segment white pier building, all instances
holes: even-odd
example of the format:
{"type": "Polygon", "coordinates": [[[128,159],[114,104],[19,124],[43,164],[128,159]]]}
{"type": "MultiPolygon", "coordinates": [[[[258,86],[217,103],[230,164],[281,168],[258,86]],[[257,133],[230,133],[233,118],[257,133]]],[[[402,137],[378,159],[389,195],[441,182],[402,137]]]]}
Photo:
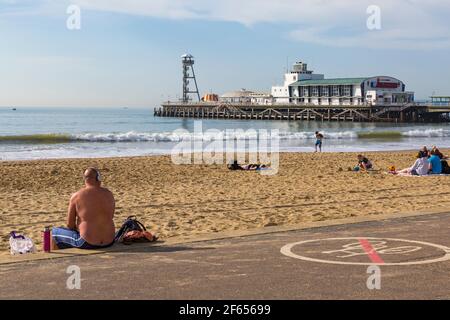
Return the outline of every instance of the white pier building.
{"type": "Polygon", "coordinates": [[[347,78],[325,79],[324,75],[320,74],[315,74],[307,69],[307,64],[301,62],[297,62],[290,73],[285,74],[285,82],[283,86],[276,86],[272,87],[272,95],[275,104],[292,104],[326,106],[352,105],[356,106],[363,105],[380,105],[405,104],[414,102],[414,92],[407,92],[405,83],[400,80],[393,77],[385,76],[366,77],[356,78],[347,78]]]}

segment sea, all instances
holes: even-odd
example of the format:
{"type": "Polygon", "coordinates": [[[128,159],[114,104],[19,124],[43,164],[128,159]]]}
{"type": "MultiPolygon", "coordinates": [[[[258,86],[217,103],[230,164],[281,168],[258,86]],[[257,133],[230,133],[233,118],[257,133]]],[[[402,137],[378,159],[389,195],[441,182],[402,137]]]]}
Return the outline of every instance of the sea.
{"type": "Polygon", "coordinates": [[[153,108],[88,108],[18,107],[16,111],[9,107],[0,107],[0,161],[45,159],[144,156],[171,154],[182,143],[192,145],[195,152],[212,144],[223,144],[227,148],[235,143],[248,151],[254,151],[255,141],[278,139],[277,147],[280,152],[314,152],[315,131],[321,131],[325,136],[323,152],[355,152],[409,150],[417,150],[423,146],[437,146],[441,148],[450,148],[450,124],[404,124],[380,123],[269,121],[253,120],[206,120],[153,117],[153,108]]]}

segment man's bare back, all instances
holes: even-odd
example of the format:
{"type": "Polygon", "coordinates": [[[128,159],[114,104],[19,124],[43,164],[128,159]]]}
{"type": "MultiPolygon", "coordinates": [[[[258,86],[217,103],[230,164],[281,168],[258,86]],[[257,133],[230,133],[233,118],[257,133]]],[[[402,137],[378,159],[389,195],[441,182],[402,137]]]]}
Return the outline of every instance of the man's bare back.
{"type": "Polygon", "coordinates": [[[95,249],[107,247],[113,245],[115,236],[115,228],[113,219],[115,208],[115,200],[113,195],[108,189],[101,187],[101,179],[100,172],[94,168],[88,168],[84,174],[85,187],[80,190],[71,197],[68,210],[67,221],[67,228],[52,228],[52,249],[76,248],[83,249],[95,249]]]}
{"type": "Polygon", "coordinates": [[[72,196],[69,207],[68,226],[71,229],[78,229],[82,238],[92,245],[106,245],[113,242],[115,234],[115,228],[113,220],[115,208],[115,201],[113,195],[108,189],[97,186],[87,186],[72,196]]]}

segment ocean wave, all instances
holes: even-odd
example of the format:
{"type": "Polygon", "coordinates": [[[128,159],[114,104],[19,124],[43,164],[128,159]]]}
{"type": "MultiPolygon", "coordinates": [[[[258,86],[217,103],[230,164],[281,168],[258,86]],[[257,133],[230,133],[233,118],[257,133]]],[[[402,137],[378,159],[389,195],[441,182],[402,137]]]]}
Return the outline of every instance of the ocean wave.
{"type": "Polygon", "coordinates": [[[46,144],[57,143],[67,143],[73,141],[73,137],[69,135],[61,134],[34,134],[32,135],[20,135],[4,136],[0,136],[0,143],[38,143],[46,144]]]}
{"type": "Polygon", "coordinates": [[[418,130],[412,130],[402,133],[403,136],[410,137],[450,137],[450,130],[442,129],[430,129],[420,130],[416,129],[418,130]]]}
{"type": "Polygon", "coordinates": [[[358,138],[361,139],[396,139],[401,138],[403,137],[402,132],[396,131],[374,131],[370,132],[359,132],[358,134],[358,138]]]}
{"type": "MultiPolygon", "coordinates": [[[[240,140],[261,140],[277,138],[281,140],[300,140],[315,139],[315,132],[273,132],[267,131],[267,134],[253,130],[246,131],[238,130],[232,131],[206,131],[202,133],[173,132],[159,133],[144,133],[136,132],[118,133],[96,134],[80,134],[71,136],[77,141],[102,142],[169,142],[192,141],[217,141],[240,140]]],[[[334,132],[324,133],[327,139],[352,139],[358,137],[356,132],[347,131],[345,132],[334,132]]]]}
{"type": "MultiPolygon", "coordinates": [[[[45,144],[83,142],[113,143],[128,142],[169,142],[192,141],[206,141],[251,140],[264,140],[278,138],[281,140],[308,140],[315,139],[315,132],[273,132],[267,131],[267,136],[261,131],[251,130],[245,131],[241,130],[221,131],[217,130],[215,131],[206,131],[202,133],[192,133],[180,131],[155,133],[135,132],[134,131],[121,133],[93,133],[71,134],[36,134],[32,135],[0,136],[0,143],[20,143],[45,144]]],[[[417,129],[403,132],[399,131],[361,131],[323,132],[326,139],[335,140],[370,139],[396,139],[418,137],[416,138],[439,137],[450,137],[450,130],[440,129],[431,129],[421,130],[417,129]]]]}
{"type": "MultiPolygon", "coordinates": [[[[270,134],[270,130],[267,135],[260,132],[252,130],[246,131],[206,131],[202,133],[185,133],[175,132],[153,133],[132,132],[122,133],[90,134],[80,134],[71,136],[73,139],[79,141],[104,142],[172,142],[187,141],[242,140],[251,140],[277,138],[284,140],[304,140],[315,139],[315,132],[279,132],[270,134]]],[[[409,137],[450,137],[450,130],[438,129],[428,129],[424,130],[413,130],[404,132],[398,131],[364,131],[360,132],[354,131],[330,132],[322,131],[326,139],[336,140],[367,139],[383,139],[409,137]]]]}
{"type": "MultiPolygon", "coordinates": [[[[120,133],[95,133],[71,134],[44,134],[13,136],[0,136],[0,142],[19,143],[59,143],[82,142],[107,142],[111,143],[116,142],[169,142],[192,141],[217,141],[240,140],[261,140],[277,138],[281,140],[303,140],[316,138],[314,132],[273,132],[267,131],[267,133],[252,130],[246,131],[240,130],[232,131],[206,131],[202,133],[175,132],[155,133],[132,132],[120,133]]],[[[357,138],[357,133],[349,131],[347,132],[336,132],[324,133],[328,139],[346,139],[357,138]]]]}
{"type": "Polygon", "coordinates": [[[409,138],[430,138],[437,137],[435,138],[444,137],[450,137],[450,130],[442,129],[414,129],[416,130],[403,131],[405,132],[399,131],[378,131],[360,132],[357,134],[359,139],[388,139],[409,138]]]}

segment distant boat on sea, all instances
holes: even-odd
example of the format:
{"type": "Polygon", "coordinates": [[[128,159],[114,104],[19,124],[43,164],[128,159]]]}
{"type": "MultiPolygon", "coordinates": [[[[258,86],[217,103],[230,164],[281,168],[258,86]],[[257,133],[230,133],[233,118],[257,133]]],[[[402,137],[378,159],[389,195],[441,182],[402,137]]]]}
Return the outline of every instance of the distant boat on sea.
{"type": "Polygon", "coordinates": [[[16,108],[12,108],[13,111],[16,111],[18,109],[16,108]]]}

